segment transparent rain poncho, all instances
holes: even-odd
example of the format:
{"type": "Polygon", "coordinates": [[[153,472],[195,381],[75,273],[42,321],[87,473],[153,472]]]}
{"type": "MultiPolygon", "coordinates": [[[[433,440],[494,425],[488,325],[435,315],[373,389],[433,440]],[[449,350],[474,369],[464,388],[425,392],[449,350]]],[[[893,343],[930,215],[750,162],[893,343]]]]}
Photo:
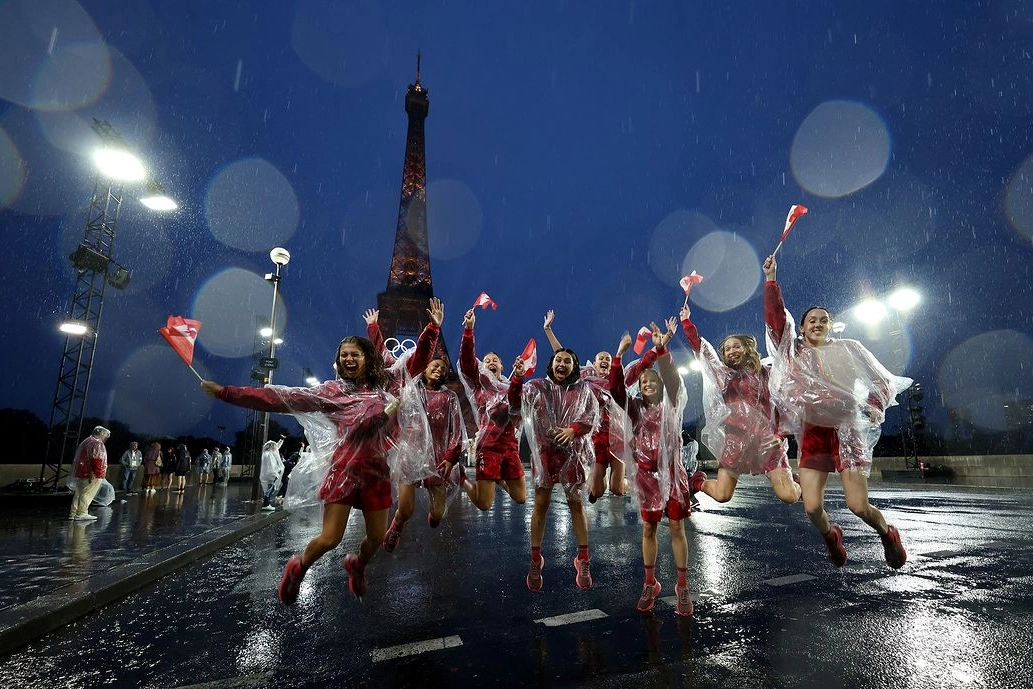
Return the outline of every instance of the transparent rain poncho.
{"type": "Polygon", "coordinates": [[[477,426],[477,430],[473,445],[473,458],[476,465],[476,458],[487,449],[498,450],[494,445],[510,445],[516,451],[522,426],[522,419],[518,410],[512,410],[508,401],[509,379],[496,377],[484,364],[481,360],[471,357],[476,365],[476,376],[472,375],[462,367],[463,353],[461,349],[460,360],[460,378],[477,426]]]}
{"type": "Polygon", "coordinates": [[[303,427],[312,451],[301,457],[291,474],[284,505],[290,509],[335,501],[357,489],[390,479],[389,453],[406,451],[394,441],[399,415],[403,413],[403,405],[399,405],[397,414],[389,416],[385,410],[396,398],[383,389],[360,386],[349,380],[337,379],[309,388],[268,386],[262,391],[272,396],[277,409],[292,414],[303,427]]]}
{"type": "Polygon", "coordinates": [[[763,450],[762,445],[777,431],[774,409],[768,393],[769,372],[766,367],[757,372],[747,368],[735,369],[726,365],[721,359],[715,348],[704,338],[700,338],[700,351],[695,355],[701,366],[704,410],[706,424],[701,433],[701,440],[722,465],[738,474],[764,474],[773,470],[790,468],[787,456],[788,442],[784,440],[772,450],[763,450]]]}
{"type": "Polygon", "coordinates": [[[600,415],[598,403],[589,383],[580,380],[570,385],[560,385],[548,378],[527,381],[523,383],[520,396],[521,410],[532,458],[532,474],[535,488],[547,487],[556,483],[562,483],[568,499],[579,500],[586,487],[586,478],[595,458],[591,435],[598,429],[600,415]],[[569,427],[579,424],[592,430],[575,438],[568,444],[562,445],[552,440],[552,433],[557,429],[569,427]]]}
{"type": "Polygon", "coordinates": [[[666,373],[676,380],[677,391],[673,400],[664,384],[662,401],[648,405],[639,392],[637,381],[629,390],[637,393],[628,397],[629,388],[619,375],[611,376],[611,391],[617,404],[623,403],[620,423],[612,423],[611,433],[616,435],[619,429],[623,436],[623,458],[630,490],[641,511],[663,511],[672,496],[684,503],[687,511],[689,491],[688,477],[683,463],[681,431],[684,411],[687,404],[687,394],[676,371],[666,373]],[[618,390],[618,382],[624,385],[618,390]]]}
{"type": "MultiPolygon", "coordinates": [[[[97,492],[91,502],[92,505],[107,506],[113,502],[116,496],[115,489],[113,485],[105,479],[100,479],[101,482],[97,492]]],[[[86,478],[76,478],[74,474],[70,474],[66,480],[66,486],[74,492],[80,488],[85,488],[90,479],[86,478]]]]}
{"type": "Polygon", "coordinates": [[[768,383],[771,396],[779,411],[781,425],[796,435],[800,441],[806,425],[835,429],[839,440],[841,465],[849,469],[858,470],[867,476],[870,472],[873,449],[879,438],[885,409],[896,404],[896,396],[912,384],[912,379],[891,374],[859,341],[848,339],[828,339],[816,348],[798,337],[792,315],[786,309],[783,333],[774,333],[770,326],[766,329],[767,349],[774,359],[768,383]]]}

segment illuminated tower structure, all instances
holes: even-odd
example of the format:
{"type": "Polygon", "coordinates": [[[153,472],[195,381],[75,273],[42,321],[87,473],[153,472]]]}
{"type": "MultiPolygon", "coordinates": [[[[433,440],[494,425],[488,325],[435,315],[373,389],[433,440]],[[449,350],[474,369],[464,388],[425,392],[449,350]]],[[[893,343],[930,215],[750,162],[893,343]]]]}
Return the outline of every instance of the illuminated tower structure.
{"type": "MultiPolygon", "coordinates": [[[[416,339],[427,322],[428,300],[434,296],[429,256],[426,197],[425,120],[429,111],[428,93],[420,81],[420,58],[418,55],[415,83],[409,85],[405,101],[408,124],[399,209],[393,253],[386,290],[378,294],[379,324],[385,339],[394,338],[400,341],[406,338],[416,339]]],[[[439,338],[437,354],[447,358],[447,351],[439,338]]]]}

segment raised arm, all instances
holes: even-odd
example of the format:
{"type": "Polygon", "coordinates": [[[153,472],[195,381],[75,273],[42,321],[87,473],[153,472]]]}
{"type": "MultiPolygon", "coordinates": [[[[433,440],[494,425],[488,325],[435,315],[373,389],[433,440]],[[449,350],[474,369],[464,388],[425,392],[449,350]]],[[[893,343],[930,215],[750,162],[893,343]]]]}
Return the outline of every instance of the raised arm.
{"type": "Polygon", "coordinates": [[[430,320],[418,339],[416,349],[406,364],[409,375],[415,377],[424,371],[433,356],[436,346],[444,316],[443,304],[438,298],[432,298],[427,312],[430,320]]]}
{"type": "Polygon", "coordinates": [[[554,318],[554,311],[550,309],[546,314],[544,320],[543,328],[552,348],[553,352],[558,351],[563,348],[558,339],[553,332],[552,325],[554,318]]]}
{"type": "Polygon", "coordinates": [[[367,310],[362,314],[367,326],[367,337],[382,356],[386,353],[386,349],[384,339],[378,323],[379,311],[372,308],[367,310]]]}
{"type": "Polygon", "coordinates": [[[521,412],[521,404],[524,363],[522,359],[518,357],[515,362],[513,372],[510,379],[510,384],[507,395],[510,408],[510,415],[519,415],[521,412]]]}
{"type": "Polygon", "coordinates": [[[683,331],[693,351],[698,354],[701,348],[701,339],[697,329],[690,319],[691,312],[688,306],[682,306],[680,313],[680,318],[683,331]]]}
{"type": "MultiPolygon", "coordinates": [[[[666,337],[654,322],[650,326],[653,333],[654,348],[657,352],[657,362],[665,387],[668,399],[672,406],[676,405],[681,385],[681,377],[670,353],[666,347],[666,337]]],[[[673,333],[677,322],[675,318],[671,316],[666,323],[669,333],[673,333]]]]}
{"type": "Polygon", "coordinates": [[[775,344],[780,343],[786,324],[784,301],[778,283],[776,282],[777,262],[773,255],[766,258],[763,267],[765,278],[765,293],[764,297],[765,311],[765,320],[775,344]]]}
{"type": "Polygon", "coordinates": [[[465,313],[463,323],[463,331],[459,354],[459,367],[462,374],[472,386],[480,386],[479,371],[475,353],[474,329],[476,317],[472,308],[465,313]]]}
{"type": "Polygon", "coordinates": [[[631,344],[631,340],[630,333],[625,332],[622,336],[613,358],[609,371],[609,389],[611,396],[616,404],[621,407],[625,407],[627,402],[627,386],[624,376],[622,365],[622,356],[627,351],[631,344]]]}

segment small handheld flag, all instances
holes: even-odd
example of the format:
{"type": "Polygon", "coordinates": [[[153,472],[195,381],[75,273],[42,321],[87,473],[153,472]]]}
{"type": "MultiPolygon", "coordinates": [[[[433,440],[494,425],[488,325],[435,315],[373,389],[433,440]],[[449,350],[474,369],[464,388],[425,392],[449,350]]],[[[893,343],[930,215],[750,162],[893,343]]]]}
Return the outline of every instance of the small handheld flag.
{"type": "Polygon", "coordinates": [[[776,248],[772,254],[772,256],[776,255],[793,226],[800,217],[808,212],[808,208],[802,205],[792,205],[787,216],[784,229],[779,242],[776,248]]]}
{"type": "Polygon", "coordinates": [[[524,377],[530,377],[534,373],[537,363],[536,342],[532,337],[525,347],[519,358],[524,362],[524,377]]]}
{"type": "Polygon", "coordinates": [[[646,327],[642,327],[638,332],[633,348],[637,355],[641,355],[647,342],[652,338],[652,332],[650,328],[646,327]]]}
{"type": "Polygon", "coordinates": [[[683,277],[679,283],[685,294],[685,301],[684,305],[687,306],[688,299],[692,286],[703,281],[703,276],[698,274],[694,269],[690,274],[683,277]]]}
{"type": "Polygon", "coordinates": [[[497,303],[488,296],[486,292],[482,292],[473,305],[472,309],[479,307],[486,309],[490,307],[493,311],[497,309],[497,303]]]}
{"type": "Polygon", "coordinates": [[[201,325],[200,321],[185,318],[181,316],[169,316],[166,325],[158,331],[202,383],[203,379],[197,371],[193,368],[192,363],[195,342],[201,325]]]}

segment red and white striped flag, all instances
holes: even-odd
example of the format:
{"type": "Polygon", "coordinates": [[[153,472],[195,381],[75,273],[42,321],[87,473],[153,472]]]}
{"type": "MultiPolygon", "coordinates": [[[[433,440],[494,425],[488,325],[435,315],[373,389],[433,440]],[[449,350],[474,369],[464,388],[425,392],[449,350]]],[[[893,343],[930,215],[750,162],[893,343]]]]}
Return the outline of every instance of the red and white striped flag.
{"type": "Polygon", "coordinates": [[[537,362],[536,343],[532,337],[525,347],[519,358],[524,362],[524,377],[530,377],[535,371],[537,362]]]}
{"type": "Polygon", "coordinates": [[[497,303],[488,296],[486,292],[482,292],[473,305],[472,309],[479,307],[486,309],[490,307],[493,311],[497,309],[497,303]]]}
{"type": "Polygon", "coordinates": [[[808,212],[808,208],[802,205],[796,204],[797,205],[792,205],[787,216],[783,233],[781,237],[780,241],[784,241],[794,224],[800,217],[808,212]]]}
{"type": "Polygon", "coordinates": [[[185,318],[181,316],[169,316],[165,327],[160,328],[159,332],[173,349],[188,366],[192,367],[192,361],[195,342],[201,325],[200,321],[185,318]]]}
{"type": "Polygon", "coordinates": [[[688,296],[693,285],[697,284],[703,281],[703,276],[698,274],[694,269],[689,275],[685,275],[680,281],[680,284],[686,296],[688,296]]]}
{"type": "Polygon", "coordinates": [[[638,332],[633,348],[637,355],[641,355],[648,341],[650,341],[652,337],[652,332],[650,328],[643,326],[638,332]]]}

